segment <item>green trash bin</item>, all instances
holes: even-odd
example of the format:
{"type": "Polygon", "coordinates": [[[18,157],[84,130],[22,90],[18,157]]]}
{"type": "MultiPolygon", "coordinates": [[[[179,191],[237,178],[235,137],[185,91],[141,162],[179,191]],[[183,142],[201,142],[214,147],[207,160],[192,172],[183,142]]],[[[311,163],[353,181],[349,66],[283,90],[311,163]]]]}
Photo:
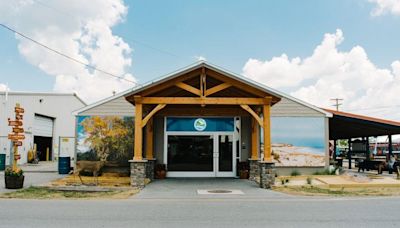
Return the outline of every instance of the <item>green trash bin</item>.
{"type": "Polygon", "coordinates": [[[0,154],[0,171],[1,171],[5,170],[6,160],[6,154],[0,154]]]}

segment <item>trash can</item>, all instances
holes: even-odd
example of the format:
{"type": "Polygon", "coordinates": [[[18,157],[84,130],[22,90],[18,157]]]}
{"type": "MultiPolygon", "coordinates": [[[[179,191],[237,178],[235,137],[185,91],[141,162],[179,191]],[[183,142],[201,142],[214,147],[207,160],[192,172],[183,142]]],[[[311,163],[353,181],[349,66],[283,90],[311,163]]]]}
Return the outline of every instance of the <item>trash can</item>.
{"type": "Polygon", "coordinates": [[[59,157],[58,164],[58,170],[59,174],[68,174],[70,172],[71,168],[70,169],[71,165],[71,161],[70,157],[59,157]]]}
{"type": "Polygon", "coordinates": [[[6,154],[0,154],[0,171],[1,171],[5,170],[6,156],[6,154]]]}

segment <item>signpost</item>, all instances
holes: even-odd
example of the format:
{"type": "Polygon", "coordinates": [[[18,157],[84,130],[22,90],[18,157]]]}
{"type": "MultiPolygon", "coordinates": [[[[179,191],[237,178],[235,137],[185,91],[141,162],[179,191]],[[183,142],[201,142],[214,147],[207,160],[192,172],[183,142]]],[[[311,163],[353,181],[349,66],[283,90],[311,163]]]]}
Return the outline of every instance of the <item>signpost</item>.
{"type": "Polygon", "coordinates": [[[17,162],[21,157],[18,153],[18,146],[22,146],[22,142],[25,138],[23,126],[23,121],[22,123],[23,117],[24,109],[19,106],[21,105],[17,103],[15,109],[15,120],[10,120],[10,117],[8,120],[8,125],[12,127],[12,133],[9,134],[8,137],[13,143],[14,158],[13,167],[12,166],[13,171],[17,171],[17,162]]]}

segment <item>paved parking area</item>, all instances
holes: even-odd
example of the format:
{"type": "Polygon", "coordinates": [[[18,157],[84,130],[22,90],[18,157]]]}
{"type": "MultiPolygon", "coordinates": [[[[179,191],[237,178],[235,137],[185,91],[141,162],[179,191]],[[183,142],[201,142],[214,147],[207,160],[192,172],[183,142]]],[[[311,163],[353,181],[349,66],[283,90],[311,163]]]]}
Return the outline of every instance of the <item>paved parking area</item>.
{"type": "Polygon", "coordinates": [[[228,178],[169,178],[162,180],[156,180],[149,184],[138,194],[132,197],[134,199],[182,199],[205,198],[275,198],[273,199],[282,198],[287,198],[294,197],[285,194],[264,189],[261,189],[255,182],[247,180],[228,178]],[[243,192],[244,194],[233,195],[219,194],[206,194],[208,195],[198,194],[197,190],[238,190],[243,192]]]}

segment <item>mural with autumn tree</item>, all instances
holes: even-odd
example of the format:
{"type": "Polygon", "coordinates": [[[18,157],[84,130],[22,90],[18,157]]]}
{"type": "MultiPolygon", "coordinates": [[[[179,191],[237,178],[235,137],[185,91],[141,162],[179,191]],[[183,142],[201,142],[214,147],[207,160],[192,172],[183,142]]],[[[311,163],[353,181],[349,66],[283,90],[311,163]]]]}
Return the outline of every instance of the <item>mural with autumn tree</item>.
{"type": "Polygon", "coordinates": [[[112,161],[120,163],[128,163],[128,160],[132,158],[133,154],[134,134],[134,130],[133,117],[115,116],[79,116],[77,123],[77,160],[106,161],[112,161]]]}

